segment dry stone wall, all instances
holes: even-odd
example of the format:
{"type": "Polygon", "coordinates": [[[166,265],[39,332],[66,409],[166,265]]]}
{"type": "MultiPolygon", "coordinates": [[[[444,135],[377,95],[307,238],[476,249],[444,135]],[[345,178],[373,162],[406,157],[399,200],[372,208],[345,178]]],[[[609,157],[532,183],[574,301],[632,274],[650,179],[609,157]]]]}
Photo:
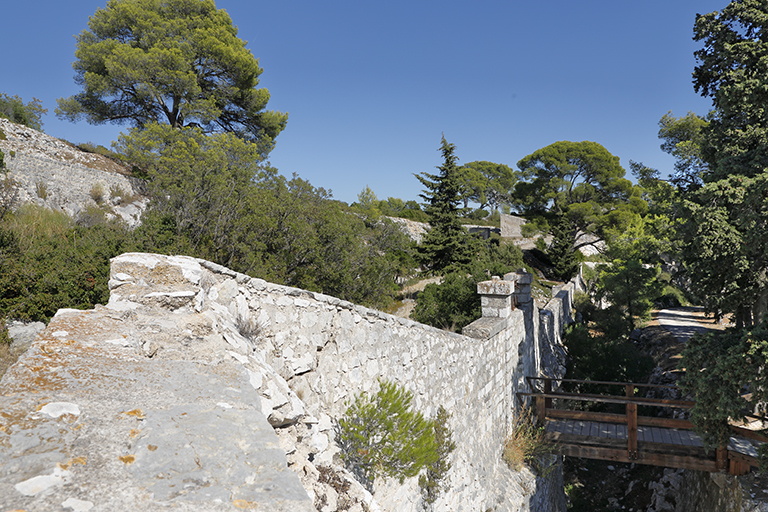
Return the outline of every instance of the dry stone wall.
{"type": "Polygon", "coordinates": [[[433,507],[438,511],[557,511],[565,508],[561,474],[540,478],[528,471],[511,472],[501,458],[502,443],[515,408],[515,392],[526,388],[524,376],[550,372],[542,365],[559,341],[557,334],[569,315],[560,313],[546,329],[537,329],[541,314],[531,300],[526,274],[511,274],[483,285],[486,316],[466,328],[465,335],[449,333],[317,293],[271,284],[200,259],[129,253],[112,260],[109,303],[87,312],[62,311],[2,380],[0,431],[0,459],[13,462],[0,467],[0,506],[45,510],[70,500],[100,510],[118,510],[122,494],[148,507],[225,510],[263,501],[262,509],[370,510],[415,511],[421,508],[417,479],[377,482],[372,496],[339,463],[333,424],[357,393],[377,391],[379,378],[398,382],[414,393],[414,407],[429,415],[441,404],[452,413],[450,424],[457,447],[452,456],[447,490],[433,507]],[[114,493],[104,492],[110,481],[119,481],[114,493]],[[29,382],[44,382],[48,386],[35,390],[29,382]],[[182,427],[183,437],[171,435],[182,427]]]}

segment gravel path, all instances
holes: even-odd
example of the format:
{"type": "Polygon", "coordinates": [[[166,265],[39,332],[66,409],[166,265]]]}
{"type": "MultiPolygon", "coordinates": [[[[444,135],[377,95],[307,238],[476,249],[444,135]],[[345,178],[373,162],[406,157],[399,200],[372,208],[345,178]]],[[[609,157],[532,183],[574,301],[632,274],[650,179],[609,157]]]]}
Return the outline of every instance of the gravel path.
{"type": "Polygon", "coordinates": [[[714,330],[713,327],[701,322],[700,319],[704,309],[700,307],[682,307],[659,310],[657,317],[659,324],[663,327],[682,343],[687,342],[694,334],[714,330]]]}

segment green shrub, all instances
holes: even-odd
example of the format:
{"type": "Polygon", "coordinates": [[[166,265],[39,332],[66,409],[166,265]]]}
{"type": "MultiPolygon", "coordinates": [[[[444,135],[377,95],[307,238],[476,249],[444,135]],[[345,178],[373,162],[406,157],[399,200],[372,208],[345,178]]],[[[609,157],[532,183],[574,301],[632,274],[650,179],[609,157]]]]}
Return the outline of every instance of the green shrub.
{"type": "Polygon", "coordinates": [[[59,308],[89,309],[98,303],[104,304],[108,299],[109,259],[129,249],[127,231],[121,225],[113,223],[100,224],[92,227],[77,226],[66,215],[31,205],[26,205],[13,215],[9,216],[0,227],[0,314],[12,319],[48,321],[59,308]]]}
{"type": "Polygon", "coordinates": [[[451,273],[445,276],[441,284],[428,284],[418,296],[416,305],[410,317],[419,322],[439,328],[456,332],[481,316],[480,299],[477,293],[477,282],[476,278],[457,273],[451,273]]]}
{"type": "Polygon", "coordinates": [[[24,125],[42,132],[42,115],[48,111],[42,107],[42,102],[36,98],[24,105],[22,98],[18,96],[9,96],[5,94],[0,94],[0,117],[6,118],[15,123],[24,125]]]}
{"type": "MultiPolygon", "coordinates": [[[[651,356],[642,352],[639,348],[625,338],[611,338],[593,330],[583,324],[571,324],[565,328],[564,343],[568,351],[567,372],[569,378],[581,380],[642,383],[647,381],[655,365],[651,356]]],[[[562,387],[566,390],[576,390],[588,393],[616,393],[616,387],[607,388],[601,385],[564,383],[562,387]]]]}
{"type": "Polygon", "coordinates": [[[363,393],[357,396],[338,423],[336,440],[341,448],[340,456],[350,470],[372,483],[377,476],[387,476],[397,478],[402,482],[405,478],[415,476],[425,467],[435,464],[440,458],[432,421],[426,420],[422,414],[411,409],[412,393],[392,382],[380,381],[380,390],[374,395],[363,393]]]}
{"type": "Polygon", "coordinates": [[[583,322],[588,323],[594,320],[597,308],[588,294],[583,292],[575,292],[573,300],[573,307],[581,314],[583,322]]]}
{"type": "Polygon", "coordinates": [[[660,308],[675,307],[688,306],[690,303],[683,292],[678,288],[671,284],[664,284],[661,294],[653,300],[655,306],[660,308]]]}
{"type": "Polygon", "coordinates": [[[96,154],[109,158],[114,160],[121,161],[122,159],[121,155],[115,152],[110,150],[102,145],[96,145],[91,142],[89,142],[78,144],[74,146],[84,152],[96,154]]]}

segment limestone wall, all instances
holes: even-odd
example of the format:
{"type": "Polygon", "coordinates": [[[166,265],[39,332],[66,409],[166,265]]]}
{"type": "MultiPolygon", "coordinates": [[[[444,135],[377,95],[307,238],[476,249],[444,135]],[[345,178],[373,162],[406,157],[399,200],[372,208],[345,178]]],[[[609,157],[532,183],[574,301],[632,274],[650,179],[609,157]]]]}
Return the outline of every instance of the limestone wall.
{"type": "Polygon", "coordinates": [[[457,447],[452,455],[448,489],[433,507],[438,511],[557,511],[565,508],[561,474],[539,479],[529,471],[511,472],[501,458],[502,445],[516,402],[515,393],[525,387],[524,375],[552,374],[543,364],[558,351],[559,333],[568,316],[571,288],[565,289],[540,313],[530,299],[530,275],[514,274],[482,284],[484,317],[467,327],[464,335],[449,333],[320,294],[268,283],[195,258],[126,253],[112,260],[109,303],[89,312],[70,311],[55,320],[4,378],[0,407],[15,418],[11,423],[0,417],[0,459],[15,461],[0,476],[0,506],[32,509],[42,503],[61,503],[68,499],[111,504],[98,509],[119,509],[119,495],[102,494],[104,481],[120,480],[119,492],[152,506],[193,507],[204,503],[208,486],[217,488],[210,509],[228,510],[264,494],[272,477],[248,473],[249,460],[257,460],[259,451],[279,446],[308,496],[298,497],[289,478],[279,472],[280,461],[270,454],[270,466],[292,491],[280,498],[324,511],[335,510],[344,501],[352,510],[415,511],[421,509],[417,480],[378,482],[371,497],[339,464],[333,429],[335,421],[359,392],[376,390],[379,378],[396,381],[414,393],[414,406],[429,415],[441,404],[452,413],[450,424],[457,447]],[[53,402],[80,412],[67,416],[61,439],[51,436],[50,420],[41,423],[37,411],[53,402]],[[241,425],[264,420],[275,429],[273,439],[253,431],[260,443],[254,443],[241,425]],[[31,379],[52,384],[41,396],[24,383],[31,379]],[[212,438],[229,446],[225,460],[216,458],[212,438]],[[173,467],[166,483],[156,481],[155,467],[173,467]],[[129,425],[120,414],[139,408],[141,417],[129,425]],[[184,441],[166,436],[186,424],[184,441]],[[347,482],[351,488],[343,496],[334,482],[347,482]],[[155,384],[136,387],[130,377],[155,384]],[[95,464],[71,464],[82,456],[95,464]],[[540,328],[541,317],[550,323],[540,328]],[[34,447],[27,439],[40,439],[34,447]]]}

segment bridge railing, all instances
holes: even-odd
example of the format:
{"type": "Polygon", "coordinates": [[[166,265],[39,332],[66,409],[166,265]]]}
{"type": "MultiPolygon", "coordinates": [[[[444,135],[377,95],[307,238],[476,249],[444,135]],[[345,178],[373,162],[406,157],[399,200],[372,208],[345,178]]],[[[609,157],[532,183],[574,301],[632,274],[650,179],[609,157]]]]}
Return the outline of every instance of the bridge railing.
{"type": "MultiPolygon", "coordinates": [[[[574,449],[571,455],[579,453],[596,454],[595,458],[660,465],[671,465],[709,471],[729,471],[733,474],[742,474],[747,472],[751,466],[757,466],[757,459],[721,446],[714,451],[714,457],[705,456],[703,449],[688,448],[688,452],[697,452],[695,456],[659,452],[659,447],[654,444],[655,452],[651,447],[652,443],[645,443],[648,448],[642,455],[638,449],[638,426],[683,430],[693,430],[694,426],[690,421],[683,419],[638,415],[638,407],[642,406],[688,410],[696,404],[692,401],[642,397],[637,395],[637,390],[659,388],[680,389],[672,385],[659,385],[636,383],[627,383],[539,377],[526,377],[531,392],[518,394],[519,399],[532,397],[539,423],[543,425],[547,419],[592,422],[626,425],[626,449],[617,450],[617,446],[610,448],[586,448],[574,449]],[[571,401],[624,405],[624,414],[555,408],[553,404],[556,399],[561,404],[571,401]],[[553,389],[553,383],[594,384],[615,387],[620,390],[615,395],[568,392],[553,389]]],[[[768,439],[750,430],[732,426],[732,430],[739,435],[764,442],[768,439]]],[[[670,452],[680,452],[679,448],[670,446],[670,452]]]]}

